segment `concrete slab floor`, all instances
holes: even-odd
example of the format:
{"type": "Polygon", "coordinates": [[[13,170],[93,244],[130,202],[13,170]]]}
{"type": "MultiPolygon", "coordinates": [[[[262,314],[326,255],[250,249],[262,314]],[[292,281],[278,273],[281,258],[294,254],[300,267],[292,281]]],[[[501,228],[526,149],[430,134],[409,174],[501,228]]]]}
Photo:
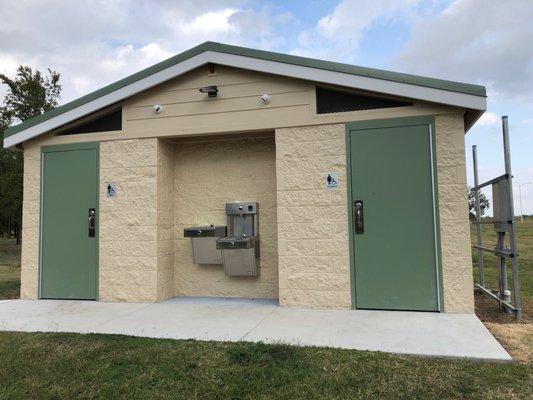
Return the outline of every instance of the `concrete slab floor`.
{"type": "Polygon", "coordinates": [[[157,338],[261,342],[270,343],[284,343],[307,346],[323,346],[425,356],[433,356],[498,361],[512,361],[510,356],[474,314],[458,314],[357,310],[329,310],[279,307],[276,301],[262,300],[178,297],[159,303],[121,303],[57,300],[0,300],[0,331],[46,332],[65,332],[119,334],[157,338]]]}

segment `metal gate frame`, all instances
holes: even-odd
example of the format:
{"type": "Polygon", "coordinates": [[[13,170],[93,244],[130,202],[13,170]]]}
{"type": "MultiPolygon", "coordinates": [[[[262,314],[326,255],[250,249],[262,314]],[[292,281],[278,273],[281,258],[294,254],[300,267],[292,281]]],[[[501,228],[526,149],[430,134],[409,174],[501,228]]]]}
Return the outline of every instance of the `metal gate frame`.
{"type": "Polygon", "coordinates": [[[478,180],[477,151],[477,145],[472,145],[473,157],[474,185],[473,189],[475,198],[475,221],[477,237],[477,244],[472,247],[477,249],[479,267],[479,283],[474,284],[476,289],[499,302],[500,306],[510,313],[514,313],[517,319],[522,319],[523,314],[520,290],[518,257],[516,235],[516,225],[514,211],[510,148],[509,139],[508,117],[503,115],[502,120],[503,142],[505,166],[505,174],[480,184],[478,180]],[[504,242],[505,232],[498,232],[498,245],[494,248],[483,246],[481,225],[488,222],[481,221],[479,192],[481,188],[497,184],[505,180],[508,186],[506,203],[508,208],[507,213],[509,219],[505,221],[498,221],[492,220],[487,223],[508,224],[510,248],[506,248],[504,242]],[[496,255],[500,260],[499,277],[499,290],[497,295],[485,286],[483,251],[496,255]],[[511,294],[508,289],[507,266],[507,259],[512,260],[513,290],[513,301],[511,301],[511,294]]]}

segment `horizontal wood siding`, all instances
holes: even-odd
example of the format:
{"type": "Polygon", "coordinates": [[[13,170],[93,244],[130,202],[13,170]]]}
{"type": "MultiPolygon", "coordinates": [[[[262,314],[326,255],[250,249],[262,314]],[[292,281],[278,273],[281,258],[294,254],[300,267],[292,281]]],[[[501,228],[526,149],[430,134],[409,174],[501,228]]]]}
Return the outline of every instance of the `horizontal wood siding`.
{"type": "Polygon", "coordinates": [[[126,120],[126,132],[152,132],[164,130],[188,130],[201,128],[219,130],[221,126],[236,129],[240,126],[248,128],[255,124],[259,130],[262,123],[281,118],[288,122],[297,115],[309,116],[312,87],[310,83],[256,72],[217,66],[215,74],[210,74],[206,66],[129,99],[124,105],[126,120]],[[205,94],[198,91],[201,86],[218,85],[219,93],[216,98],[210,98],[205,94]],[[269,104],[263,104],[260,100],[260,96],[266,92],[273,98],[269,104]],[[162,113],[156,115],[152,108],[154,104],[161,104],[164,108],[162,113]]]}
{"type": "MultiPolygon", "coordinates": [[[[307,91],[307,87],[300,82],[287,79],[280,79],[273,76],[270,81],[265,81],[264,76],[262,81],[247,82],[224,85],[217,85],[220,91],[216,99],[207,99],[209,101],[214,101],[244,97],[253,96],[259,96],[264,93],[275,94],[280,94],[307,91]]],[[[205,84],[198,83],[198,87],[191,88],[160,90],[151,90],[145,94],[138,95],[134,103],[129,108],[152,106],[155,104],[171,104],[193,102],[203,102],[206,100],[206,95],[198,91],[200,85],[209,86],[205,84]]]]}
{"type": "Polygon", "coordinates": [[[134,112],[129,113],[128,121],[148,119],[178,118],[184,116],[223,113],[228,113],[242,111],[260,111],[271,108],[290,107],[304,105],[308,105],[308,91],[302,91],[298,92],[293,92],[276,94],[275,104],[271,103],[262,105],[258,95],[251,95],[234,97],[203,99],[199,101],[172,103],[163,104],[165,110],[160,114],[154,114],[153,106],[146,106],[133,108],[134,112]]]}
{"type": "Polygon", "coordinates": [[[456,113],[457,108],[422,102],[414,102],[413,106],[322,114],[316,114],[314,82],[305,81],[252,71],[216,65],[214,73],[210,73],[208,66],[204,66],[124,100],[122,104],[122,131],[56,136],[53,131],[34,139],[31,143],[50,144],[79,143],[77,142],[164,137],[197,136],[236,133],[246,133],[270,131],[281,128],[339,123],[376,119],[456,113]],[[215,99],[197,91],[201,86],[217,85],[220,91],[215,99]],[[269,104],[262,104],[259,97],[266,92],[273,98],[269,104]],[[152,108],[154,104],[162,104],[164,108],[162,113],[156,115],[152,108]]]}

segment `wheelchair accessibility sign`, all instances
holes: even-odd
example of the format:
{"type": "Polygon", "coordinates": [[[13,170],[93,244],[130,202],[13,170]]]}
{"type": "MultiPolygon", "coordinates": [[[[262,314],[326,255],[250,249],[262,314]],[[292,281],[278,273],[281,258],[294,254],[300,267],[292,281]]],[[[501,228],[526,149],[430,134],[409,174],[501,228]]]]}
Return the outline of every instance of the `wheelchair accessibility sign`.
{"type": "Polygon", "coordinates": [[[117,197],[117,187],[116,183],[108,183],[107,188],[107,197],[109,198],[113,198],[117,197]]]}
{"type": "Polygon", "coordinates": [[[334,190],[338,188],[339,184],[339,173],[337,172],[330,172],[332,173],[327,173],[325,176],[325,188],[329,190],[334,190]]]}

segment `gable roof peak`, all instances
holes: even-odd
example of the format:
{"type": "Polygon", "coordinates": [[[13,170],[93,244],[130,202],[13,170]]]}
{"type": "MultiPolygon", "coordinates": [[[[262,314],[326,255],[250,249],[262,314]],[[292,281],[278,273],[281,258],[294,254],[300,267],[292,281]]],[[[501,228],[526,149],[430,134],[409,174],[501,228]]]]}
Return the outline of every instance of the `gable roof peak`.
{"type": "Polygon", "coordinates": [[[192,48],[79,98],[15,126],[8,128],[4,133],[4,147],[11,147],[117,102],[210,62],[218,64],[253,70],[317,82],[367,90],[449,105],[477,111],[474,120],[486,109],[486,87],[389,71],[255,49],[247,48],[210,41],[206,41],[192,48]]]}

